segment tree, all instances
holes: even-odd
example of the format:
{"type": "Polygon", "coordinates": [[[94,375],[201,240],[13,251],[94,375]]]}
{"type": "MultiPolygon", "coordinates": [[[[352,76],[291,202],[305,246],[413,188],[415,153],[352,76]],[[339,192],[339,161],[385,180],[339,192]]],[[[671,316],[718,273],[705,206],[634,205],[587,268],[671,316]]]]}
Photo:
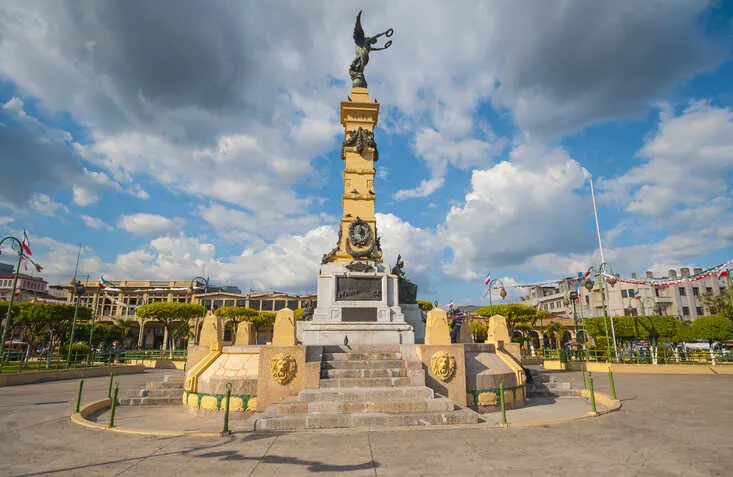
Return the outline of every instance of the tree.
{"type": "Polygon", "coordinates": [[[274,324],[276,313],[272,312],[260,311],[249,308],[241,307],[230,306],[226,307],[222,307],[215,310],[214,314],[227,320],[231,320],[235,322],[237,326],[243,321],[248,321],[252,323],[256,332],[259,332],[263,326],[274,324]]]}
{"type": "Polygon", "coordinates": [[[183,321],[187,322],[191,319],[201,316],[204,311],[204,306],[197,304],[173,302],[156,302],[142,305],[137,308],[137,315],[144,320],[150,320],[157,321],[163,324],[165,328],[163,350],[168,349],[168,342],[171,337],[171,330],[176,323],[183,321]]]}
{"type": "Polygon", "coordinates": [[[721,293],[717,296],[713,296],[712,293],[704,293],[700,298],[703,305],[709,308],[710,312],[724,317],[732,321],[733,321],[733,288],[721,288],[721,293]]]}
{"type": "Polygon", "coordinates": [[[724,317],[716,315],[710,316],[703,316],[694,320],[691,325],[690,334],[693,339],[705,340],[712,344],[713,341],[723,341],[733,338],[733,322],[724,317]]]}
{"type": "Polygon", "coordinates": [[[433,305],[430,301],[418,299],[417,302],[419,309],[426,312],[431,310],[433,309],[433,305]]]}
{"type": "Polygon", "coordinates": [[[520,323],[515,326],[515,331],[520,332],[522,336],[521,340],[521,344],[522,348],[525,348],[525,344],[529,339],[529,333],[533,330],[533,326],[529,323],[525,322],[524,323],[520,323]]]}
{"type": "Polygon", "coordinates": [[[561,350],[561,342],[565,332],[565,328],[558,322],[554,321],[549,323],[545,330],[549,338],[554,340],[556,345],[556,349],[561,350]]]}
{"type": "Polygon", "coordinates": [[[512,304],[503,304],[483,307],[478,309],[476,315],[488,317],[494,314],[505,316],[510,337],[516,325],[520,323],[529,323],[534,327],[537,321],[547,316],[546,312],[537,309],[531,306],[520,304],[510,303],[512,304]]]}

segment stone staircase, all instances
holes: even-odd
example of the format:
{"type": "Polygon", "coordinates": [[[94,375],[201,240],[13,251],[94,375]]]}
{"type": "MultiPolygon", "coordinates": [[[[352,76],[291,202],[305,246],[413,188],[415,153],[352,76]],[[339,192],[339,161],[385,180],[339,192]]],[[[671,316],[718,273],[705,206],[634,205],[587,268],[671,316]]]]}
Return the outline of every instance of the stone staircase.
{"type": "Polygon", "coordinates": [[[180,404],[184,390],[184,374],[177,374],[175,375],[165,375],[162,381],[151,382],[147,383],[143,389],[138,390],[136,394],[121,398],[118,398],[121,405],[137,406],[174,405],[180,404]]]}
{"type": "Polygon", "coordinates": [[[425,386],[425,377],[422,369],[417,373],[413,370],[408,375],[408,367],[399,350],[399,346],[381,346],[378,351],[352,352],[341,347],[325,347],[322,357],[320,388],[302,390],[295,399],[270,406],[254,424],[255,430],[274,431],[327,428],[378,427],[477,423],[480,417],[470,409],[459,409],[452,400],[435,394],[432,389],[425,386]]]}
{"type": "Polygon", "coordinates": [[[577,396],[577,391],[574,385],[570,382],[562,381],[556,375],[542,373],[532,370],[533,383],[528,386],[528,396],[546,397],[577,396]]]}

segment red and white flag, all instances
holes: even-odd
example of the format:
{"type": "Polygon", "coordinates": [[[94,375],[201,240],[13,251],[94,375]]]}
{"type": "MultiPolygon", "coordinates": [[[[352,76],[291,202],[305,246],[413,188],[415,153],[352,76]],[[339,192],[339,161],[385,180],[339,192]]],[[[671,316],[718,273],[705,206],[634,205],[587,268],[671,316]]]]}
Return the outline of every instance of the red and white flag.
{"type": "Polygon", "coordinates": [[[28,236],[26,231],[24,229],[24,237],[21,243],[24,253],[28,256],[32,256],[32,250],[31,252],[28,236]]]}
{"type": "Polygon", "coordinates": [[[718,279],[721,279],[728,276],[729,274],[729,272],[727,268],[723,268],[718,274],[718,279]]]}

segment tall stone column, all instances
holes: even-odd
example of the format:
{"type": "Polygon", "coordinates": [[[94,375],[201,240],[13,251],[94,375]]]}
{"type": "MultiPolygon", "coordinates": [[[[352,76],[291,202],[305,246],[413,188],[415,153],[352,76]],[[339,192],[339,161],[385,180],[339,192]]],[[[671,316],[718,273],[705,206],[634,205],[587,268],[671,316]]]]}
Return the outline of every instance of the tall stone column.
{"type": "Polygon", "coordinates": [[[378,120],[379,104],[369,96],[368,89],[364,87],[354,87],[347,101],[342,102],[340,106],[341,123],[344,127],[345,135],[341,150],[341,157],[344,162],[344,191],[342,197],[343,214],[340,223],[339,237],[337,246],[323,261],[351,261],[355,259],[380,260],[382,255],[377,233],[375,214],[374,164],[378,159],[378,152],[374,136],[374,129],[378,120]],[[349,227],[358,222],[362,222],[368,226],[371,233],[371,240],[357,241],[349,240],[349,227]]]}

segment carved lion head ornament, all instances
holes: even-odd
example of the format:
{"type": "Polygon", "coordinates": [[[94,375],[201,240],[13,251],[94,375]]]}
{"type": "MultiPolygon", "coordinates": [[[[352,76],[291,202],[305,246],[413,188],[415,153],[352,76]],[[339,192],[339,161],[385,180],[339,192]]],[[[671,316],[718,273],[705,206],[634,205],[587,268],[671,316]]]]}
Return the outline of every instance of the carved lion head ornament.
{"type": "Polygon", "coordinates": [[[454,377],[456,370],[456,361],[453,355],[445,351],[438,351],[431,358],[430,365],[432,374],[439,379],[444,382],[450,381],[454,377]]]}
{"type": "Polygon", "coordinates": [[[282,385],[286,385],[295,377],[296,371],[296,361],[294,357],[287,353],[278,353],[271,358],[270,363],[271,373],[274,380],[282,385]]]}

